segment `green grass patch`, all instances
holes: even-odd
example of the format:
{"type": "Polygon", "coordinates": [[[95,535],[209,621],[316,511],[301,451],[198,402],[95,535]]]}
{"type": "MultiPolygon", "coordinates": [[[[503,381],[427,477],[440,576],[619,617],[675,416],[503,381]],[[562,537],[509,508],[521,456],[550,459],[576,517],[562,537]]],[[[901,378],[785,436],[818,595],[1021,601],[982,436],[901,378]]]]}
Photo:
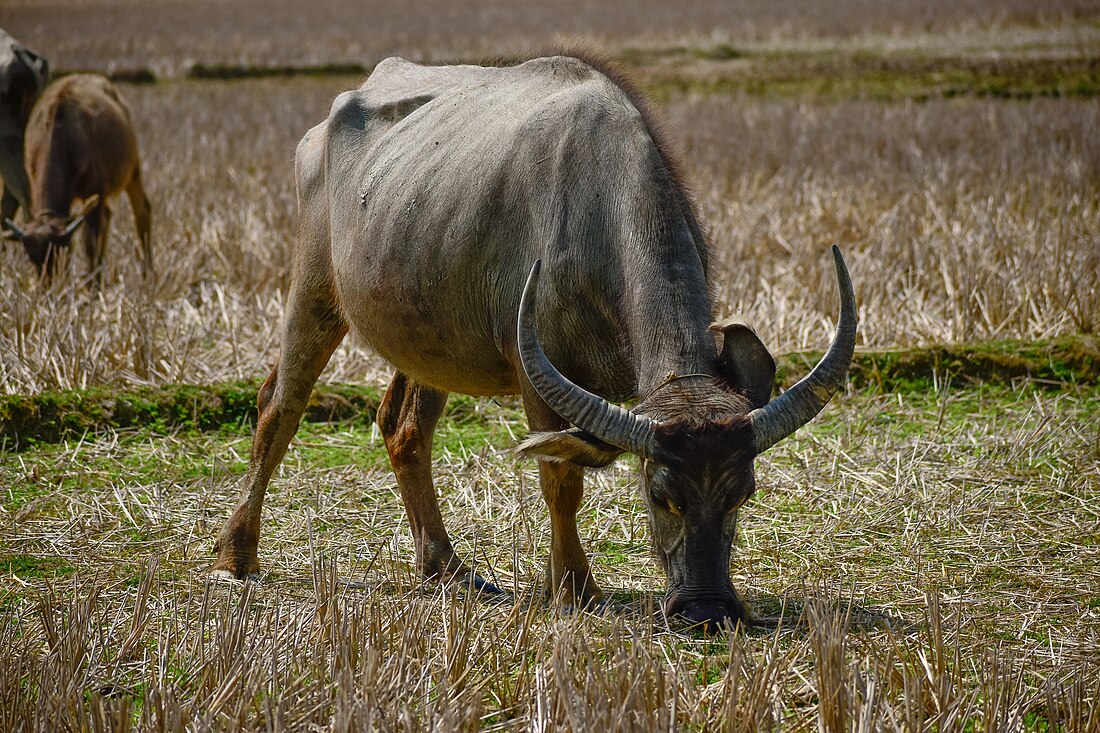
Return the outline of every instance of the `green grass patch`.
{"type": "Polygon", "coordinates": [[[301,76],[316,77],[343,76],[361,76],[369,73],[370,69],[362,64],[351,62],[298,66],[227,65],[197,63],[191,66],[186,73],[187,79],[210,80],[237,80],[279,77],[284,78],[301,76]]]}
{"type": "MultiPolygon", "coordinates": [[[[174,385],[120,389],[108,387],[96,387],[85,390],[51,391],[32,396],[0,395],[0,443],[8,449],[21,450],[39,443],[55,443],[108,429],[138,429],[157,434],[186,431],[232,430],[245,433],[255,423],[258,380],[202,386],[174,385]]],[[[369,387],[317,385],[305,412],[304,420],[312,422],[350,420],[372,421],[379,402],[378,390],[369,387]]]]}
{"type": "Polygon", "coordinates": [[[629,50],[623,55],[653,95],[666,100],[672,93],[735,94],[783,97],[813,97],[831,99],[921,100],[965,96],[1017,99],[1044,97],[1092,98],[1100,94],[1100,60],[1087,56],[1028,56],[1012,53],[983,56],[937,56],[915,52],[894,53],[836,50],[803,52],[785,51],[744,52],[724,44],[712,47],[629,50]],[[691,63],[696,60],[710,62],[705,70],[692,71],[691,63]]]}
{"type": "Polygon", "coordinates": [[[27,554],[19,554],[15,555],[0,555],[0,568],[4,568],[6,575],[14,575],[24,579],[52,578],[69,574],[74,572],[74,568],[61,558],[31,555],[27,554]]]}
{"type": "MultiPolygon", "coordinates": [[[[820,50],[740,48],[726,42],[712,45],[622,48],[615,55],[657,99],[666,99],[674,93],[743,94],[758,96],[919,100],[971,96],[1005,99],[1030,99],[1038,97],[1092,98],[1100,95],[1100,58],[1086,53],[1032,53],[1019,49],[996,49],[964,55],[943,55],[921,50],[885,51],[839,47],[820,50]],[[702,62],[707,68],[695,71],[691,65],[702,62]]],[[[324,78],[368,76],[373,68],[351,60],[318,64],[286,65],[194,63],[184,71],[184,79],[217,82],[296,77],[324,78]]],[[[110,71],[111,80],[131,84],[153,84],[163,81],[147,67],[110,71]]],[[[505,56],[498,59],[501,65],[521,64],[527,56],[505,56]]],[[[438,59],[439,64],[479,63],[477,58],[438,59]]],[[[76,70],[61,70],[54,77],[80,72],[76,70]]],[[[1043,46],[1039,51],[1056,51],[1043,46]]]]}
{"type": "MultiPolygon", "coordinates": [[[[857,353],[849,372],[849,379],[855,388],[874,386],[885,392],[924,391],[946,382],[962,384],[992,383],[1004,385],[1023,380],[1058,388],[1068,385],[1095,385],[1100,383],[1100,340],[1093,335],[1066,335],[1052,340],[1009,340],[951,344],[918,348],[865,351],[857,353]]],[[[799,379],[821,358],[821,352],[807,352],[779,357],[776,381],[786,388],[799,379]]]]}
{"type": "MultiPolygon", "coordinates": [[[[255,422],[258,380],[201,386],[188,385],[130,388],[97,387],[84,390],[45,392],[32,396],[0,395],[0,445],[9,450],[22,450],[40,444],[77,439],[110,429],[135,429],[150,435],[216,430],[246,436],[255,422]]],[[[1068,385],[1095,385],[1100,383],[1100,338],[1088,335],[1070,335],[1047,341],[995,341],[856,353],[848,378],[857,390],[872,386],[883,392],[921,392],[946,382],[965,384],[988,383],[1005,385],[1026,379],[1055,389],[1068,385]]],[[[458,453],[487,443],[499,447],[511,439],[507,425],[523,419],[515,400],[487,401],[454,394],[448,406],[448,417],[436,435],[436,449],[458,453]]],[[[318,384],[302,417],[305,423],[350,422],[372,424],[380,399],[379,391],[371,386],[318,384]]],[[[777,383],[785,389],[802,377],[820,359],[820,352],[803,352],[778,358],[777,383]]]]}
{"type": "MultiPolygon", "coordinates": [[[[218,430],[199,430],[184,408],[174,402],[164,412],[178,420],[173,429],[166,429],[164,420],[145,427],[133,427],[111,434],[121,452],[105,447],[110,457],[105,458],[90,428],[56,442],[24,440],[16,462],[0,461],[0,505],[14,512],[34,504],[38,511],[47,511],[54,494],[106,489],[118,485],[153,485],[164,480],[167,465],[174,482],[196,482],[242,475],[247,469],[251,440],[250,422],[230,422],[218,430]]],[[[284,464],[308,471],[354,466],[367,470],[389,470],[389,459],[382,438],[373,424],[375,391],[369,387],[319,387],[289,448],[284,464]]],[[[452,397],[434,435],[433,458],[476,455],[488,448],[503,450],[515,445],[515,436],[525,432],[525,419],[517,401],[496,401],[457,395],[452,397]]],[[[45,399],[47,405],[96,405],[94,399],[83,403],[73,395],[63,395],[64,399],[45,399]]],[[[196,399],[192,387],[177,391],[165,390],[165,394],[184,394],[196,399]]],[[[111,430],[117,426],[106,424],[98,429],[111,430]]]]}

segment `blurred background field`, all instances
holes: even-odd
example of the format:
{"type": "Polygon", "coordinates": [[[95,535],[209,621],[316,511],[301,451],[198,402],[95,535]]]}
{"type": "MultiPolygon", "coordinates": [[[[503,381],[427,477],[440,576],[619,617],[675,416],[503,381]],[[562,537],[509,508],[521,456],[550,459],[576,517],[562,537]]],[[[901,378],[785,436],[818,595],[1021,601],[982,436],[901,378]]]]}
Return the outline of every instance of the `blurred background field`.
{"type": "Polygon", "coordinates": [[[307,66],[339,62],[374,63],[392,54],[432,62],[475,58],[482,55],[517,55],[562,39],[584,38],[612,52],[673,47],[729,46],[750,49],[771,45],[804,48],[836,42],[861,43],[878,36],[885,45],[940,45],[957,52],[994,35],[1000,44],[1015,45],[1037,28],[1059,33],[1059,45],[1072,45],[1081,34],[1095,35],[1096,3],[1090,0],[934,0],[927,2],[848,0],[825,4],[809,0],[750,0],[671,3],[656,0],[593,2],[575,0],[529,3],[522,0],[370,2],[354,0],[143,0],[5,0],[0,20],[11,33],[48,50],[58,67],[108,70],[147,67],[162,75],[177,75],[193,63],[277,66],[307,66]]]}

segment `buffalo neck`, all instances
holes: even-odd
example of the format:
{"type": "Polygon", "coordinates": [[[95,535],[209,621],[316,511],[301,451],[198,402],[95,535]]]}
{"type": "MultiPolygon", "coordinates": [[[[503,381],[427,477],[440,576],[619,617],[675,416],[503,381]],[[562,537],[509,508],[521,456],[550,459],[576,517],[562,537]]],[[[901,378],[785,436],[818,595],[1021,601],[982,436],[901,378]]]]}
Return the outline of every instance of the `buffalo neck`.
{"type": "Polygon", "coordinates": [[[73,202],[77,195],[75,180],[80,177],[87,162],[80,156],[74,154],[65,143],[67,136],[72,134],[72,126],[62,106],[55,104],[51,115],[46,116],[47,130],[42,134],[36,134],[28,142],[27,156],[28,170],[31,180],[31,194],[32,212],[37,216],[41,211],[53,212],[62,217],[67,217],[73,202]]]}
{"type": "Polygon", "coordinates": [[[705,243],[699,242],[698,228],[684,214],[665,220],[666,224],[651,231],[636,231],[636,246],[627,248],[624,260],[625,295],[628,333],[639,396],[646,394],[667,380],[669,375],[702,374],[716,376],[716,344],[708,329],[712,320],[705,261],[705,243]]]}

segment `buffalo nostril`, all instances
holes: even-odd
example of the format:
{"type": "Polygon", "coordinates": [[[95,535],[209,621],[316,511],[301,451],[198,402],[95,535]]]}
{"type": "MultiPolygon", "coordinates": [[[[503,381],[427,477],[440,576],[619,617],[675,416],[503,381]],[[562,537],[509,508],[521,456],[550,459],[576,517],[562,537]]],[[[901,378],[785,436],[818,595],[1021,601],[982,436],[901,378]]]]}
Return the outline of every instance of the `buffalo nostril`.
{"type": "Polygon", "coordinates": [[[702,600],[700,601],[689,601],[681,605],[675,615],[686,624],[689,630],[711,635],[716,634],[723,630],[731,630],[740,619],[740,614],[728,604],[715,600],[702,600]]]}
{"type": "Polygon", "coordinates": [[[727,610],[723,606],[707,603],[687,603],[680,615],[693,630],[698,630],[706,634],[714,634],[732,622],[727,610]]]}

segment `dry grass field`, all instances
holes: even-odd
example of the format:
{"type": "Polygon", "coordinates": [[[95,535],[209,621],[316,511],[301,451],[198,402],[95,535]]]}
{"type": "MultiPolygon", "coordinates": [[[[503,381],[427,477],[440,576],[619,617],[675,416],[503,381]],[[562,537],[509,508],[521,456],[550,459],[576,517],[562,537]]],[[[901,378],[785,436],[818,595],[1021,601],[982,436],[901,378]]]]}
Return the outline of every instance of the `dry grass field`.
{"type": "MultiPolygon", "coordinates": [[[[158,422],[0,448],[0,730],[975,730],[1100,731],[1100,389],[1093,379],[982,384],[965,359],[882,386],[855,384],[808,427],[758,460],[759,493],[742,513],[733,564],[734,583],[760,613],[783,616],[779,626],[704,638],[686,634],[658,613],[664,577],[652,556],[634,460],[591,474],[580,530],[612,602],[603,614],[559,615],[537,600],[549,529],[533,466],[509,453],[527,426],[514,402],[454,398],[441,425],[434,459],[445,518],[460,551],[512,594],[500,603],[419,584],[411,574],[412,546],[392,473],[369,417],[304,424],[268,494],[259,582],[211,583],[205,574],[214,535],[231,507],[251,442],[247,418],[205,431],[158,422]]],[[[392,53],[429,61],[512,54],[581,36],[621,57],[655,98],[680,151],[711,240],[719,311],[749,320],[772,350],[787,355],[825,346],[838,309],[827,246],[843,247],[861,303],[860,351],[1008,340],[1030,345],[1069,337],[1095,365],[1100,286],[1100,9],[1095,2],[872,2],[610,3],[358,3],[347,0],[5,0],[0,25],[49,55],[58,69],[151,70],[158,83],[120,85],[134,116],[153,208],[157,277],[141,281],[128,205],[116,207],[103,290],[84,284],[82,254],[50,289],[39,285],[19,248],[0,249],[0,394],[78,401],[86,388],[107,386],[125,400],[147,385],[256,383],[276,355],[296,219],[291,171],[295,143],[360,76],[256,75],[257,67],[371,64],[392,53]],[[242,69],[239,81],[196,80],[188,75],[198,63],[242,69]]],[[[350,340],[338,351],[322,379],[378,390],[390,376],[381,360],[350,340]]]]}
{"type": "MultiPolygon", "coordinates": [[[[715,282],[721,312],[742,314],[779,353],[825,345],[837,307],[826,247],[841,244],[859,289],[863,321],[861,345],[879,347],[994,338],[1047,338],[1066,333],[1095,332],[1100,311],[1100,135],[1100,109],[1092,99],[1040,99],[1009,103],[980,97],[882,104],[860,99],[827,102],[681,93],[663,104],[683,155],[716,252],[715,282]]],[[[85,272],[81,251],[72,256],[71,278],[45,292],[18,246],[0,252],[0,333],[11,335],[0,356],[0,390],[20,393],[107,383],[210,382],[265,374],[275,351],[294,233],[293,150],[302,133],[325,115],[332,97],[356,79],[294,79],[222,83],[183,81],[124,89],[139,129],[154,215],[157,279],[141,284],[130,212],[121,198],[108,249],[109,285],[101,292],[69,285],[85,272]]],[[[332,381],[382,380],[386,371],[349,341],[330,366],[332,381]]]]}

